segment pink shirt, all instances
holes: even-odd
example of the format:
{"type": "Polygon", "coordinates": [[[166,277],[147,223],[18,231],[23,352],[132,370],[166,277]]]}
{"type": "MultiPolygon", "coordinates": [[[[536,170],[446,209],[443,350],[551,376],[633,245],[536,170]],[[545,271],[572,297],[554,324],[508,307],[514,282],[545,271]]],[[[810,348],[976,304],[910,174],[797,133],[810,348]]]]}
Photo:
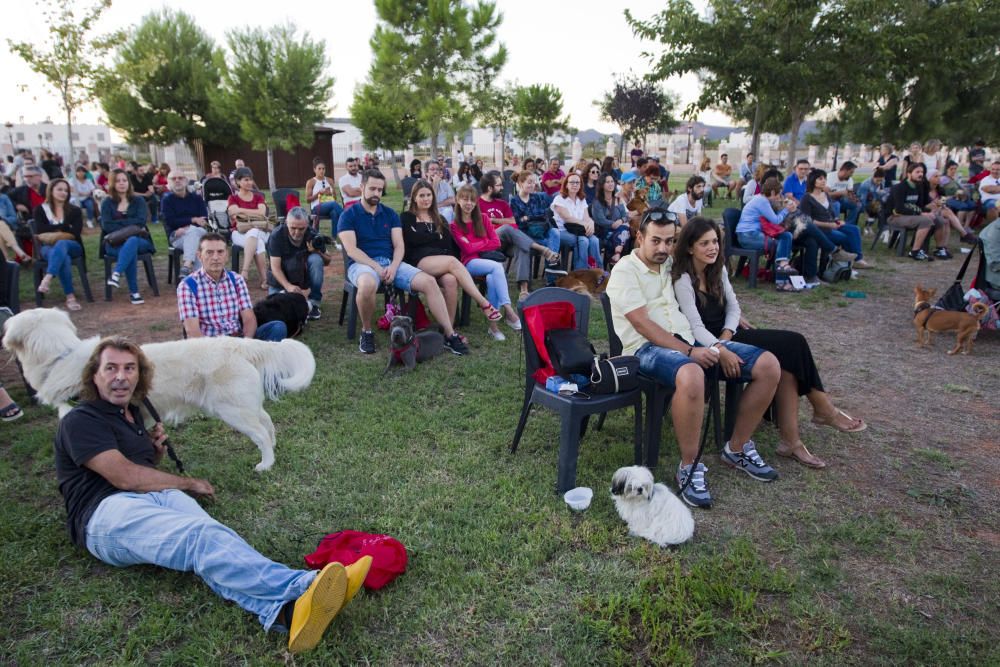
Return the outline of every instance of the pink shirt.
{"type": "Polygon", "coordinates": [[[500,243],[492,224],[484,221],[486,237],[475,236],[472,225],[468,224],[468,232],[464,231],[457,222],[452,222],[449,229],[459,248],[461,261],[466,264],[473,259],[478,259],[479,253],[500,249],[500,243]]]}
{"type": "Polygon", "coordinates": [[[555,172],[548,171],[544,172],[541,178],[542,187],[546,194],[552,195],[560,190],[562,181],[565,177],[565,173],[560,169],[555,172]],[[559,184],[550,187],[544,185],[546,181],[554,180],[558,178],[559,184]]]}

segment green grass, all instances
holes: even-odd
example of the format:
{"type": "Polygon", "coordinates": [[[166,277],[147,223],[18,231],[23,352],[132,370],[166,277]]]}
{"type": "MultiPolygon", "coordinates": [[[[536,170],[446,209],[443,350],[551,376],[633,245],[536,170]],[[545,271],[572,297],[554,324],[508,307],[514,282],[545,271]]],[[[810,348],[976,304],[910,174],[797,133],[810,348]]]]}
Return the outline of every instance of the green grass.
{"type": "MultiPolygon", "coordinates": [[[[997,664],[996,602],[1000,594],[988,548],[957,529],[981,503],[936,448],[917,448],[889,472],[902,491],[889,509],[871,499],[866,480],[860,488],[833,469],[818,475],[784,463],[781,484],[759,486],[715,465],[711,481],[720,506],[698,514],[695,541],[675,549],[662,549],[628,536],[607,495],[611,473],[631,460],[631,414],[612,414],[602,430],[589,432],[581,447],[577,483],[595,488],[594,505],[584,514],[572,514],[554,492],[559,424],[551,412],[535,411],[516,455],[508,451],[520,402],[523,363],[517,336],[501,344],[487,340],[481,318],[467,330],[475,353],[466,358],[443,356],[409,374],[382,375],[384,356],[364,357],[344,335],[328,305],[324,319],[310,326],[303,339],[316,354],[317,374],[309,390],[266,404],[278,431],[277,464],[264,475],[251,471],[259,455],[248,440],[214,419],[193,419],[170,433],[190,472],[213,482],[218,500],[207,509],[269,557],[297,566],[325,533],[347,528],[394,535],[410,550],[409,571],[379,593],[362,593],[336,621],[315,652],[294,659],[294,664],[595,664],[997,664]]],[[[280,664],[289,662],[282,637],[263,633],[254,618],[216,596],[194,576],[150,567],[111,569],[69,543],[52,467],[52,442],[57,419],[50,409],[30,405],[21,385],[9,387],[28,414],[0,429],[0,605],[7,621],[0,626],[0,663],[23,665],[102,664],[117,665],[280,664]]],[[[842,303],[837,289],[789,296],[761,288],[756,294],[765,304],[794,302],[805,310],[842,303]]],[[[664,429],[660,476],[677,456],[670,426],[664,429]]],[[[593,309],[591,335],[599,348],[606,347],[601,311],[593,309]]],[[[92,281],[99,287],[96,236],[87,237],[92,281]]],[[[762,429],[761,451],[773,460],[774,431],[762,429]]],[[[867,275],[850,288],[878,293],[877,279],[867,275]]],[[[400,193],[390,191],[387,203],[399,207],[400,193]]]]}

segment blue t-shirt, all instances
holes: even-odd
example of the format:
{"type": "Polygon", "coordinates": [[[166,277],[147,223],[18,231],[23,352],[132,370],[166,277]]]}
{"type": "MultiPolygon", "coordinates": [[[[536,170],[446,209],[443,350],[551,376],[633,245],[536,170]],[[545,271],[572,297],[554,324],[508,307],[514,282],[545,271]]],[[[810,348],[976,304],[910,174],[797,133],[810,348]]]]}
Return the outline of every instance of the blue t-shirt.
{"type": "Polygon", "coordinates": [[[788,214],[788,209],[782,208],[777,214],[766,196],[759,194],[752,197],[743,209],[736,229],[737,233],[753,232],[761,230],[760,218],[763,217],[770,222],[777,224],[783,221],[788,214]]]}
{"type": "MultiPolygon", "coordinates": [[[[401,228],[400,218],[394,210],[379,203],[374,215],[367,212],[361,202],[343,210],[337,225],[337,232],[351,231],[355,233],[357,246],[371,258],[386,258],[391,259],[393,255],[393,246],[390,232],[394,228],[401,228]]],[[[349,265],[354,263],[352,259],[349,265]]]]}
{"type": "Polygon", "coordinates": [[[797,200],[801,201],[805,194],[806,190],[806,181],[799,181],[795,173],[791,173],[785,180],[782,191],[783,194],[791,194],[797,200]]]}

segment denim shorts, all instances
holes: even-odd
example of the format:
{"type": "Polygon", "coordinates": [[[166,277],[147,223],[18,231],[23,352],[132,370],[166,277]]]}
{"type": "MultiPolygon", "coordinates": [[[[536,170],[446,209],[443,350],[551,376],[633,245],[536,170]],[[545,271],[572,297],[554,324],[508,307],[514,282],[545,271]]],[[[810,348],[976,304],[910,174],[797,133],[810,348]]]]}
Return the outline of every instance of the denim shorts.
{"type": "Polygon", "coordinates": [[[997,207],[1000,200],[996,199],[992,199],[986,201],[982,203],[983,210],[988,210],[997,207]]]}
{"type": "MultiPolygon", "coordinates": [[[[647,342],[636,351],[635,356],[639,358],[641,372],[667,387],[675,388],[675,380],[677,373],[683,365],[696,362],[682,352],[666,348],[659,347],[647,342]]],[[[739,357],[742,362],[740,380],[750,382],[753,367],[758,359],[766,350],[750,345],[730,341],[725,344],[728,349],[739,357]]],[[[702,347],[699,343],[695,347],[702,347]]]]}
{"type": "MultiPolygon", "coordinates": [[[[417,268],[402,261],[397,269],[394,280],[394,287],[407,292],[411,291],[411,284],[413,280],[421,271],[417,268]]],[[[374,269],[367,265],[355,262],[348,268],[347,277],[352,284],[357,285],[358,279],[361,275],[366,273],[372,276],[375,280],[377,284],[381,284],[381,276],[374,269]]],[[[381,257],[371,258],[385,268],[392,263],[392,259],[381,257]]]]}

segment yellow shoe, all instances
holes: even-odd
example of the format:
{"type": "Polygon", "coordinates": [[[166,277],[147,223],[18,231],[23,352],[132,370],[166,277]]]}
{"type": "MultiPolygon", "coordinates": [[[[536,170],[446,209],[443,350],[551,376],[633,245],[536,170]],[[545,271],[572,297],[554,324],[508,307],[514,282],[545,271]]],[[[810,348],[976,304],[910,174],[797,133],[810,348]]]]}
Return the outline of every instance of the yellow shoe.
{"type": "Polygon", "coordinates": [[[348,579],[348,583],[345,602],[345,605],[350,602],[360,589],[366,577],[372,563],[372,556],[366,555],[354,563],[345,567],[348,579]]]}
{"type": "Polygon", "coordinates": [[[323,568],[303,595],[295,601],[289,636],[288,648],[293,653],[310,650],[317,645],[328,625],[344,606],[348,582],[347,572],[341,563],[330,563],[323,568]]]}

